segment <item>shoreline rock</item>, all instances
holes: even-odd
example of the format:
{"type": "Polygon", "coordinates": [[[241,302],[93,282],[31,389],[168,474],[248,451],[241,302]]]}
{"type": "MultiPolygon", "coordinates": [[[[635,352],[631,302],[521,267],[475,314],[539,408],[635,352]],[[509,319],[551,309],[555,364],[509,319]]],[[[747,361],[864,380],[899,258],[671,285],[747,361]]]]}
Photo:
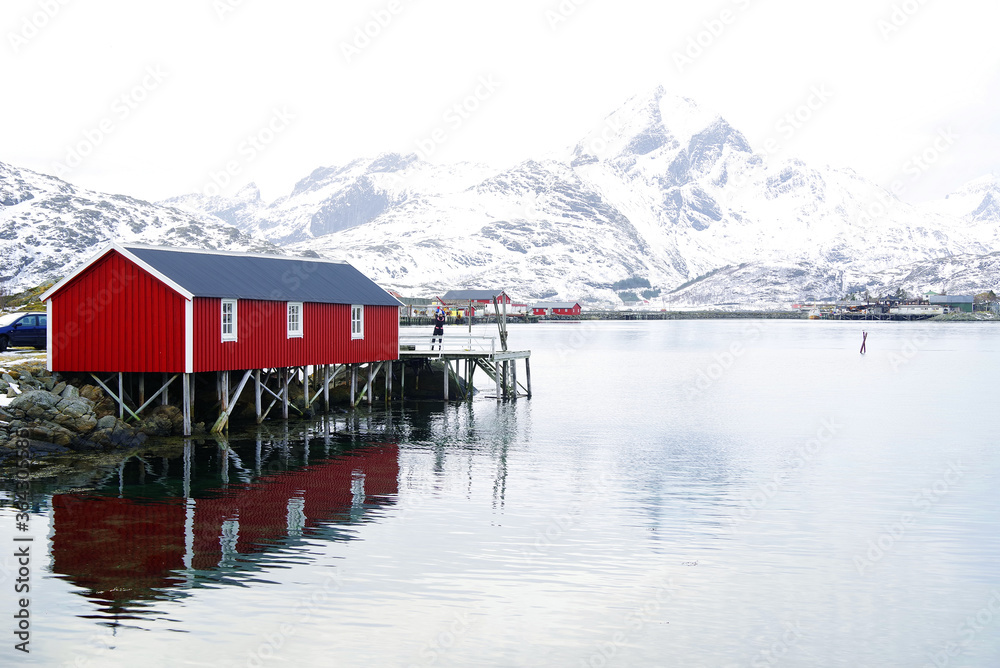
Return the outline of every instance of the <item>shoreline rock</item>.
{"type": "Polygon", "coordinates": [[[126,423],[114,416],[116,405],[100,388],[89,385],[78,387],[65,380],[56,381],[44,368],[24,368],[0,375],[0,391],[13,399],[5,406],[0,406],[0,464],[15,454],[14,442],[20,438],[28,438],[34,457],[75,452],[110,452],[139,448],[152,436],[168,436],[182,433],[183,417],[179,408],[172,406],[156,406],[139,423],[126,423]]]}

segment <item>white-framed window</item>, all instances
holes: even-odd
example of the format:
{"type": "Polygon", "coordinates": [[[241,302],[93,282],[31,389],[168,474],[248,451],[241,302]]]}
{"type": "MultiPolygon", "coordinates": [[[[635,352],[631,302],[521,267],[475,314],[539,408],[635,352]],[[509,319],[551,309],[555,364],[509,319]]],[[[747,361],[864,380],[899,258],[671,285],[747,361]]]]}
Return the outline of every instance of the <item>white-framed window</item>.
{"type": "Polygon", "coordinates": [[[302,320],[303,312],[303,304],[300,302],[289,302],[287,305],[287,334],[288,338],[303,337],[303,324],[302,320]]]}
{"type": "Polygon", "coordinates": [[[351,310],[351,339],[364,339],[364,309],[363,305],[352,305],[351,310]]]}
{"type": "Polygon", "coordinates": [[[222,341],[237,341],[238,324],[237,321],[237,300],[229,299],[223,299],[221,302],[221,337],[222,341]]]}

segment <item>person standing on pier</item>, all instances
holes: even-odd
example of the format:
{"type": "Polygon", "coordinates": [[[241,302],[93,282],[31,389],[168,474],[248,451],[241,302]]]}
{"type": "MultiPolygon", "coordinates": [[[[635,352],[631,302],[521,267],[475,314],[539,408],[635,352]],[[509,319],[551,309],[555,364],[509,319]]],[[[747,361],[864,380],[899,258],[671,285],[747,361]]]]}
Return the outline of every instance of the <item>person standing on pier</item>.
{"type": "Polygon", "coordinates": [[[431,350],[434,349],[435,336],[437,339],[439,351],[443,343],[443,327],[446,320],[444,312],[442,308],[438,307],[436,311],[434,322],[434,328],[431,340],[431,350]]]}

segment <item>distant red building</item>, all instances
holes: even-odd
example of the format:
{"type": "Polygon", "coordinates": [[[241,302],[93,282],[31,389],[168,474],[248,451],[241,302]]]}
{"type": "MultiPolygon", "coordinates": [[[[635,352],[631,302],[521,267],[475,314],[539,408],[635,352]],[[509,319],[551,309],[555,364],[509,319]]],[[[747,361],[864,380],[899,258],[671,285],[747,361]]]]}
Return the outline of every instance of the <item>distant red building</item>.
{"type": "Polygon", "coordinates": [[[202,251],[113,244],[41,296],[48,306],[48,369],[63,372],[147,372],[190,373],[332,364],[354,364],[398,359],[399,302],[350,265],[315,259],[202,251]]]}
{"type": "Polygon", "coordinates": [[[549,316],[553,315],[568,316],[579,316],[581,313],[581,307],[579,303],[575,302],[540,302],[532,305],[532,314],[538,316],[549,316]]]}

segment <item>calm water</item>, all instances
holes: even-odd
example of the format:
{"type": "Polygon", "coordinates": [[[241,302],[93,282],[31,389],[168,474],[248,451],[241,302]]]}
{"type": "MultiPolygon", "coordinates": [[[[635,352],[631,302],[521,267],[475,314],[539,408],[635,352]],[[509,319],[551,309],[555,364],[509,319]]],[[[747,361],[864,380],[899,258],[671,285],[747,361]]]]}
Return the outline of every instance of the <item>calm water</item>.
{"type": "Polygon", "coordinates": [[[5,508],[0,515],[0,614],[6,620],[0,665],[14,659],[36,665],[343,666],[1000,666],[1000,477],[995,410],[1000,363],[1000,328],[988,323],[918,324],[868,323],[868,354],[859,356],[862,324],[796,321],[677,321],[671,322],[548,324],[511,328],[514,347],[531,348],[534,398],[504,405],[483,398],[466,405],[423,404],[394,412],[283,428],[274,422],[255,439],[202,443],[102,473],[96,492],[35,487],[39,511],[32,519],[31,655],[12,651],[14,516],[5,508]]]}

